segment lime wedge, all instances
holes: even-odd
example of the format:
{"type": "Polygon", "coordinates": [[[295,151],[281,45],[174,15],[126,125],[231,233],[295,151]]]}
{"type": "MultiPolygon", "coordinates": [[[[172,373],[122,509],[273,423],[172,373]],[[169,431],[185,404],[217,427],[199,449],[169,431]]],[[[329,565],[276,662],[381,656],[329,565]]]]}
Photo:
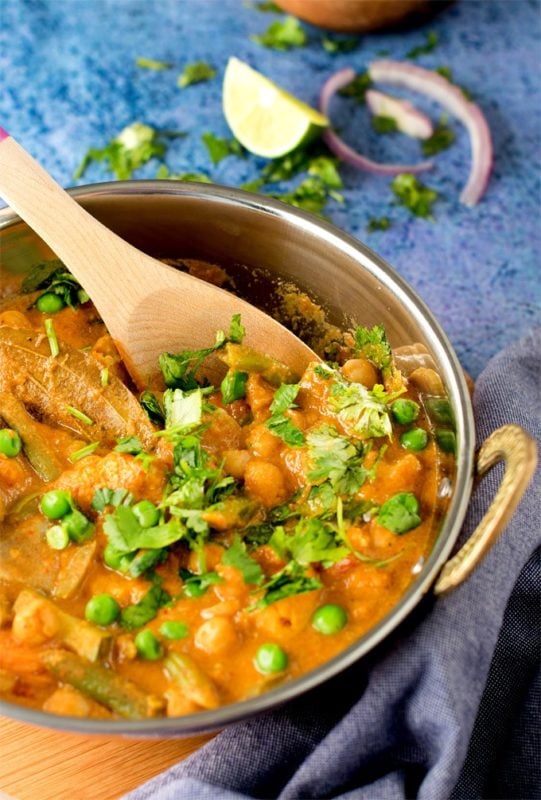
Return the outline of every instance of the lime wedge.
{"type": "Polygon", "coordinates": [[[224,75],[223,94],[223,109],[226,120],[234,135],[243,146],[252,153],[267,158],[276,158],[286,154],[318,135],[330,123],[326,117],[301,101],[243,62],[233,57],[229,61],[224,75]]]}

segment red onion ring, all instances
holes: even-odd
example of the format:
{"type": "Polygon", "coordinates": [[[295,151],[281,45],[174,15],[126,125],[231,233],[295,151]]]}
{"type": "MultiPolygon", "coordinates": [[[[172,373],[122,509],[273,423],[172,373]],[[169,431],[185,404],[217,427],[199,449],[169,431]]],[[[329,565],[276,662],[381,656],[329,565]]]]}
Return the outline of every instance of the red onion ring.
{"type": "Polygon", "coordinates": [[[369,88],[365,96],[367,106],[373,115],[388,117],[394,120],[399,131],[411,137],[421,139],[428,139],[434,132],[433,126],[429,117],[414,106],[411,102],[391,96],[369,88]]]}
{"type": "Polygon", "coordinates": [[[469,134],[472,153],[471,167],[468,180],[460,195],[461,202],[470,207],[477,203],[486,189],[490,175],[493,161],[493,150],[490,132],[486,119],[478,106],[466,98],[460,88],[454,85],[441,75],[418,66],[390,60],[380,60],[372,63],[369,68],[369,73],[372,80],[406,88],[423,94],[438,102],[463,123],[469,134]]]}
{"type": "MultiPolygon", "coordinates": [[[[359,153],[349,146],[331,129],[326,129],[323,133],[323,139],[331,151],[339,158],[345,162],[365,171],[382,175],[397,175],[405,172],[414,173],[420,173],[432,168],[432,162],[423,162],[412,165],[402,164],[386,164],[373,161],[359,153]]],[[[323,114],[329,118],[328,112],[331,100],[336,92],[353,81],[356,74],[352,68],[344,68],[331,76],[323,85],[320,94],[319,108],[323,114]]]]}

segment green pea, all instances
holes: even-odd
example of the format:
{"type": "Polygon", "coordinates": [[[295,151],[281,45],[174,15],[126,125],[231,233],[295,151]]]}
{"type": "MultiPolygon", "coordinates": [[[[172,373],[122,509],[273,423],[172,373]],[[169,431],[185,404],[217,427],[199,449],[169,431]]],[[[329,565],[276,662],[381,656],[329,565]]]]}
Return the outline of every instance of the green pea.
{"type": "Polygon", "coordinates": [[[146,660],[156,660],[162,657],[163,653],[163,649],[159,641],[151,630],[146,629],[139,632],[135,637],[134,642],[138,653],[140,657],[146,660]]]}
{"type": "Polygon", "coordinates": [[[109,543],[105,547],[103,553],[103,561],[108,567],[124,574],[128,573],[130,570],[131,564],[136,556],[136,552],[126,553],[118,550],[109,543]]]}
{"type": "Polygon", "coordinates": [[[40,506],[44,515],[51,519],[60,519],[66,516],[72,509],[72,499],[69,492],[61,490],[52,490],[45,493],[42,498],[40,506]]]}
{"type": "Polygon", "coordinates": [[[46,539],[47,543],[52,549],[59,550],[65,549],[69,543],[69,537],[67,532],[63,526],[59,524],[57,524],[48,529],[46,533],[46,539]]]}
{"type": "Polygon", "coordinates": [[[391,411],[394,418],[399,424],[410,424],[417,419],[420,409],[419,405],[415,401],[405,398],[401,399],[398,399],[391,404],[391,411]]]}
{"type": "Polygon", "coordinates": [[[17,456],[20,452],[22,447],[22,442],[18,433],[11,429],[5,428],[0,430],[0,453],[10,458],[17,456]]]}
{"type": "Polygon", "coordinates": [[[93,531],[94,527],[92,523],[86,518],[84,514],[77,509],[72,509],[72,511],[64,517],[63,522],[71,540],[80,543],[89,538],[93,531]]]}
{"type": "Polygon", "coordinates": [[[36,302],[36,306],[39,311],[46,314],[52,314],[56,313],[64,308],[65,304],[62,298],[58,295],[54,293],[49,292],[40,296],[36,302]]]}
{"type": "Polygon", "coordinates": [[[115,622],[118,618],[120,614],[120,607],[115,598],[107,594],[99,594],[93,596],[87,603],[85,609],[85,617],[88,621],[101,626],[106,626],[115,622]]]}
{"type": "Polygon", "coordinates": [[[456,453],[456,436],[453,430],[441,428],[443,429],[437,429],[435,433],[435,437],[438,445],[443,452],[454,454],[456,453]]]}
{"type": "Polygon", "coordinates": [[[337,604],[328,604],[317,608],[312,617],[311,623],[315,630],[324,635],[331,635],[337,633],[343,629],[348,620],[347,614],[344,608],[337,604]]]}
{"type": "Polygon", "coordinates": [[[154,526],[159,522],[160,514],[158,509],[150,500],[143,500],[133,505],[132,510],[142,528],[149,528],[154,526]]]}
{"type": "Polygon", "coordinates": [[[400,443],[404,448],[414,452],[420,451],[426,448],[428,441],[428,434],[423,428],[413,428],[404,432],[400,437],[400,443]]]}
{"type": "Polygon", "coordinates": [[[260,646],[255,654],[254,665],[259,672],[263,674],[270,674],[280,672],[287,668],[289,659],[286,653],[278,644],[272,643],[267,643],[260,646]]]}
{"type": "Polygon", "coordinates": [[[160,634],[169,639],[176,640],[184,638],[188,635],[188,626],[184,622],[173,620],[166,620],[161,625],[159,630],[160,634]]]}

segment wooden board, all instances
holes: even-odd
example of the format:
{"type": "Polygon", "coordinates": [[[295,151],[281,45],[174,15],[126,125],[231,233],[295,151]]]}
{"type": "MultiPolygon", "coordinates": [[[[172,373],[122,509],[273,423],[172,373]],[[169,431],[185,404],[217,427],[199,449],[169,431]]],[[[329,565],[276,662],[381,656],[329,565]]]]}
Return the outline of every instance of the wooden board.
{"type": "Polygon", "coordinates": [[[15,800],[76,800],[114,800],[181,760],[205,743],[211,736],[203,736],[186,739],[152,740],[138,740],[98,736],[90,737],[41,729],[0,717],[0,798],[3,792],[15,800]]]}

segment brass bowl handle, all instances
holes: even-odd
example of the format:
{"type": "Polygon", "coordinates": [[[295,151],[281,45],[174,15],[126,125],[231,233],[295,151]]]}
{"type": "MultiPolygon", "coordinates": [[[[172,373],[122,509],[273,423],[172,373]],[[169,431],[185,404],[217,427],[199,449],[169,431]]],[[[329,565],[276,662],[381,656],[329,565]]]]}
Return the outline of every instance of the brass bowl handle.
{"type": "Polygon", "coordinates": [[[482,445],[477,455],[476,466],[476,477],[480,478],[499,462],[505,461],[505,472],[499,488],[487,511],[474,532],[456,555],[445,564],[434,586],[435,594],[440,595],[460,585],[478,565],[494,542],[502,532],[515,510],[534,472],[537,462],[537,449],[535,441],[518,425],[510,424],[502,427],[493,432],[482,445]]]}

